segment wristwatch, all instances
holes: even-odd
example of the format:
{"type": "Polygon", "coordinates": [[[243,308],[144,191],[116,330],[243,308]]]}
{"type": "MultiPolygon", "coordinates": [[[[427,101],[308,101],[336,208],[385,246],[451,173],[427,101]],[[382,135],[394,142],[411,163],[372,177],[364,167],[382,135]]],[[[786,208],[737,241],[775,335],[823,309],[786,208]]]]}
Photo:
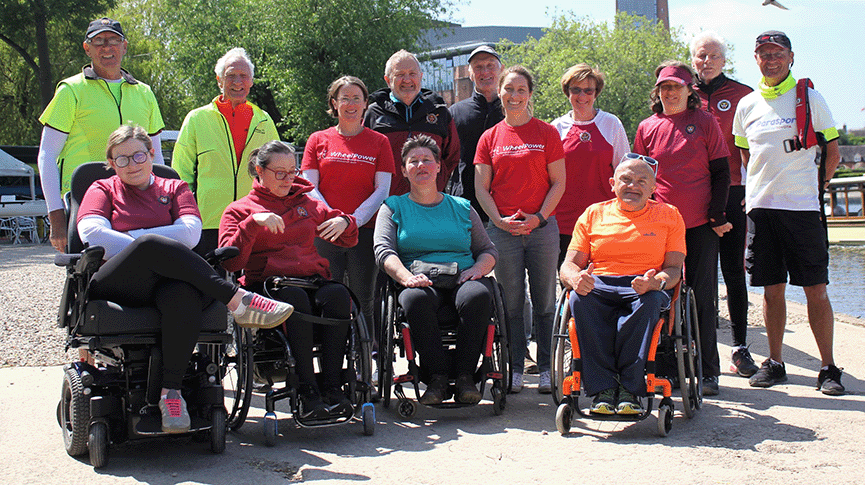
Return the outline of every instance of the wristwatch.
{"type": "Polygon", "coordinates": [[[666,287],[667,282],[666,279],[661,279],[661,280],[658,291],[663,291],[666,287]]]}
{"type": "Polygon", "coordinates": [[[542,215],[539,211],[538,213],[534,214],[539,220],[540,221],[537,227],[542,228],[546,226],[548,222],[547,221],[542,215]]]}

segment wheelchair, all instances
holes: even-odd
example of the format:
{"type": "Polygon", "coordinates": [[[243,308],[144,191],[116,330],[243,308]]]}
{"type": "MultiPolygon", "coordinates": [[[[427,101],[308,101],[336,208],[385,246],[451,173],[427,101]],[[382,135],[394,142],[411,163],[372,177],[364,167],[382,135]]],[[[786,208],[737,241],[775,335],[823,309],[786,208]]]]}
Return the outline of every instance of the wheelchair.
{"type": "MultiPolygon", "coordinates": [[[[427,381],[431,377],[418,364],[412,343],[410,327],[398,302],[398,295],[402,287],[384,274],[383,285],[380,290],[381,337],[379,343],[380,350],[377,357],[379,392],[384,407],[389,409],[392,393],[398,398],[397,411],[400,417],[407,419],[414,417],[418,408],[418,402],[407,397],[403,385],[409,382],[418,398],[421,394],[418,383],[427,381]],[[408,361],[408,373],[395,376],[394,365],[397,358],[397,353],[408,361]]],[[[494,310],[486,332],[480,363],[474,375],[474,380],[483,396],[487,379],[491,381],[490,390],[494,415],[502,415],[506,405],[506,398],[511,382],[508,330],[505,317],[501,287],[492,276],[487,276],[493,283],[494,310]]],[[[454,304],[446,304],[437,310],[441,328],[443,345],[452,355],[455,348],[458,316],[454,304]]],[[[430,406],[437,408],[455,408],[475,405],[446,400],[442,403],[430,406]]],[[[454,394],[456,375],[450,375],[449,396],[454,394]]]]}
{"type": "MultiPolygon", "coordinates": [[[[66,268],[66,277],[58,315],[58,325],[67,330],[66,349],[85,349],[91,359],[65,364],[61,397],[57,410],[57,420],[62,429],[65,448],[70,457],[89,453],[90,463],[97,468],[106,466],[109,456],[109,444],[136,439],[168,435],[161,430],[161,415],[158,409],[161,386],[162,352],[159,344],[161,332],[160,316],[156,308],[123,306],[110,301],[89,299],[88,291],[91,278],[101,265],[105,250],[98,246],[84,248],[77,232],[76,221],[79,205],[87,189],[93,181],[113,175],[113,170],[106,170],[102,162],[93,162],[78,167],[72,177],[72,188],[67,197],[69,227],[67,253],[55,256],[55,264],[66,268]]],[[[226,410],[223,383],[226,379],[233,380],[244,373],[247,365],[243,355],[234,351],[236,329],[228,330],[227,309],[223,303],[214,302],[203,310],[203,326],[182,383],[182,393],[187,402],[191,421],[190,433],[209,433],[211,452],[222,453],[225,448],[227,423],[237,419],[239,409],[231,404],[233,393],[229,398],[230,416],[226,410]]],[[[208,259],[214,265],[237,254],[237,248],[222,248],[208,259]]],[[[154,173],[162,177],[178,178],[170,167],[153,165],[154,173]]]]}
{"type": "MultiPolygon", "coordinates": [[[[257,329],[254,333],[247,328],[241,338],[241,348],[251,356],[250,379],[254,373],[258,381],[266,385],[260,389],[264,392],[266,414],[262,423],[266,446],[275,446],[278,433],[278,424],[275,408],[276,402],[283,399],[289,399],[292,416],[296,424],[301,427],[329,426],[357,421],[362,423],[364,436],[372,436],[375,429],[375,409],[372,402],[374,388],[371,382],[371,366],[372,340],[368,333],[359,301],[349,289],[351,300],[351,313],[349,333],[345,346],[345,362],[342,375],[343,389],[352,404],[352,409],[332,414],[326,418],[303,418],[302,402],[298,393],[299,381],[291,348],[285,332],[293,319],[315,324],[332,325],[343,321],[295,312],[289,321],[274,329],[257,329]],[[274,388],[275,382],[285,382],[285,387],[274,388]]],[[[272,298],[280,288],[288,286],[315,290],[328,281],[316,278],[271,277],[264,283],[264,293],[272,298]]],[[[244,392],[238,398],[245,401],[238,404],[238,409],[248,409],[251,392],[244,392]]],[[[313,360],[319,360],[321,353],[320,344],[313,347],[313,360]]],[[[251,391],[252,385],[244,387],[244,391],[251,391]]]]}
{"type": "Polygon", "coordinates": [[[661,437],[667,436],[672,427],[674,405],[671,397],[673,389],[678,386],[682,399],[684,415],[690,420],[702,406],[702,372],[700,340],[695,298],[692,289],[680,281],[673,293],[670,309],[662,312],[654,327],[646,364],[646,377],[647,403],[642,413],[637,415],[608,415],[594,414],[580,404],[582,363],[576,329],[570,310],[569,299],[571,290],[563,291],[558,299],[551,343],[551,374],[552,396],[557,406],[555,421],[557,429],[563,436],[569,433],[573,420],[577,417],[608,421],[642,421],[652,414],[656,394],[660,394],[661,398],[658,408],[657,432],[661,437]],[[675,368],[671,367],[675,360],[675,368]]]}

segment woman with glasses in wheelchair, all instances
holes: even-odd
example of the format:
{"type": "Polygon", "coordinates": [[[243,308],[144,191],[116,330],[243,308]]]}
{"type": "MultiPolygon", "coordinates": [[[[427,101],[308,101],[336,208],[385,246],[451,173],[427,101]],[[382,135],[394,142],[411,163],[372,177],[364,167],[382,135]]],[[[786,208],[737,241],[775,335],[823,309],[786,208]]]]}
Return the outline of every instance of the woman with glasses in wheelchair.
{"type": "Polygon", "coordinates": [[[153,151],[150,136],[139,126],[122,125],[108,139],[106,168],[114,169],[116,175],[94,182],[85,193],[77,216],[77,228],[82,242],[105,249],[104,263],[92,277],[89,297],[110,300],[121,305],[157,307],[161,315],[163,363],[160,405],[163,432],[180,433],[190,430],[190,417],[180,391],[183,378],[202,326],[202,310],[215,300],[226,304],[241,326],[271,327],[283,322],[293,310],[291,306],[243,290],[221,277],[210,264],[192,251],[200,236],[201,220],[195,200],[186,183],[180,180],[157,177],[152,173],[153,151]]]}
{"type": "Polygon", "coordinates": [[[494,267],[499,254],[488,236],[480,218],[467,200],[438,192],[436,185],[437,175],[441,169],[441,151],[433,139],[425,135],[419,135],[407,140],[402,149],[402,173],[410,183],[410,192],[406,195],[389,197],[379,211],[374,236],[376,262],[395,282],[404,288],[397,296],[412,332],[412,340],[421,360],[421,366],[430,377],[427,387],[419,402],[425,405],[441,404],[447,397],[450,375],[456,375],[456,401],[476,405],[482,397],[472,378],[481,353],[486,327],[491,317],[493,301],[492,283],[485,277],[494,267]],[[442,343],[437,311],[446,299],[454,304],[459,317],[454,358],[452,363],[442,343]],[[431,264],[456,264],[458,268],[453,285],[447,284],[440,286],[425,273],[415,268],[431,264]]]}
{"type": "MultiPolygon", "coordinates": [[[[355,218],[310,196],[315,187],[312,183],[298,176],[294,149],[286,142],[272,141],[251,152],[248,167],[254,186],[248,195],[230,204],[222,216],[219,233],[219,246],[237,246],[241,253],[223,264],[228,271],[245,271],[239,281],[245,287],[259,290],[269,277],[291,277],[318,280],[324,283],[316,289],[281,287],[273,297],[290,303],[300,312],[306,314],[318,313],[325,318],[347,320],[351,317],[351,297],[346,286],[330,281],[329,261],[319,255],[314,245],[315,237],[342,247],[352,247],[358,243],[358,229],[355,218]]],[[[334,325],[312,324],[293,317],[288,319],[285,331],[293,354],[300,383],[299,394],[304,418],[317,419],[344,412],[352,406],[342,389],[342,366],[350,324],[346,322],[334,325]],[[322,344],[322,359],[321,366],[323,393],[315,376],[313,361],[314,335],[318,335],[322,344]]]]}

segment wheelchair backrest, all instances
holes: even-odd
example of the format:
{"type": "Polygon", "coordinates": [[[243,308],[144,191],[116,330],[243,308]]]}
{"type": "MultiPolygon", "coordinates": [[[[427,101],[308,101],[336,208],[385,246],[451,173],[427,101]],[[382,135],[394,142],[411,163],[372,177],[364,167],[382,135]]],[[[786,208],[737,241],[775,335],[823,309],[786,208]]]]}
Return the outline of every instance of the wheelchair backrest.
{"type": "MultiPolygon", "coordinates": [[[[68,228],[67,237],[67,253],[78,253],[85,249],[77,231],[77,215],[80,205],[87,190],[94,181],[114,176],[115,170],[106,167],[105,162],[90,162],[81,165],[75,169],[72,175],[67,211],[68,228]]],[[[154,164],[153,171],[155,175],[163,178],[178,179],[178,174],[169,166],[154,164]]]]}

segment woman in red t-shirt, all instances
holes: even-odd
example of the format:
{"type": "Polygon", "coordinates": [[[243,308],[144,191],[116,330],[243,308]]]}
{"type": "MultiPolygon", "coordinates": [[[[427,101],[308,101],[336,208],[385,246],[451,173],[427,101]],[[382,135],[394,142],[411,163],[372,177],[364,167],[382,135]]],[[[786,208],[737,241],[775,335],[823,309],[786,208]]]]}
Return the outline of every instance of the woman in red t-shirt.
{"type": "Polygon", "coordinates": [[[392,149],[386,136],[362,125],[368,99],[368,91],[363,81],[353,76],[343,76],[333,82],[328,89],[328,113],[337,118],[337,126],[313,133],[306,144],[302,164],[303,177],[316,186],[311,195],[323,201],[330,207],[354,216],[359,228],[358,245],[348,248],[317,238],[314,243],[318,253],[329,261],[333,280],[342,281],[348,275],[348,287],[358,296],[367,325],[373,336],[373,299],[377,271],[373,250],[373,236],[376,213],[389,192],[394,165],[392,149]]]}
{"type": "Polygon", "coordinates": [[[104,247],[106,261],[92,277],[89,289],[89,297],[134,307],[155,307],[161,315],[163,361],[161,398],[158,404],[162,414],[162,431],[170,433],[181,433],[190,430],[190,417],[180,391],[183,378],[202,326],[202,310],[216,300],[226,304],[240,326],[270,328],[282,323],[294,309],[290,306],[241,289],[221,276],[203,259],[190,249],[199,242],[202,224],[198,208],[186,181],[157,177],[152,173],[153,147],[145,130],[138,126],[121,125],[108,139],[107,164],[117,175],[94,182],[85,193],[78,212],[77,229],[82,241],[90,245],[104,247]]]}
{"type": "Polygon", "coordinates": [[[700,325],[703,367],[703,391],[705,395],[717,395],[720,370],[716,333],[717,312],[715,302],[717,283],[718,238],[733,227],[727,222],[724,214],[730,180],[728,160],[729,151],[715,116],[701,109],[701,100],[693,87],[694,77],[690,67],[678,61],[666,61],[656,69],[657,82],[651,94],[653,115],[640,123],[635,136],[634,151],[658,160],[656,199],[676,206],[685,221],[687,254],[685,262],[685,281],[694,289],[700,325]]]}
{"type": "Polygon", "coordinates": [[[533,90],[533,78],[523,66],[513,66],[503,71],[499,79],[499,92],[505,119],[483,133],[479,141],[474,161],[476,173],[475,184],[477,200],[490,218],[487,228],[490,237],[499,251],[500,257],[496,270],[497,279],[502,284],[511,339],[512,392],[518,392],[522,387],[526,342],[523,316],[526,272],[528,276],[538,348],[539,392],[550,393],[550,354],[551,332],[555,303],[556,271],[559,248],[559,232],[555,217],[555,209],[565,190],[565,166],[563,146],[557,130],[552,126],[532,116],[531,98],[533,90]]]}

